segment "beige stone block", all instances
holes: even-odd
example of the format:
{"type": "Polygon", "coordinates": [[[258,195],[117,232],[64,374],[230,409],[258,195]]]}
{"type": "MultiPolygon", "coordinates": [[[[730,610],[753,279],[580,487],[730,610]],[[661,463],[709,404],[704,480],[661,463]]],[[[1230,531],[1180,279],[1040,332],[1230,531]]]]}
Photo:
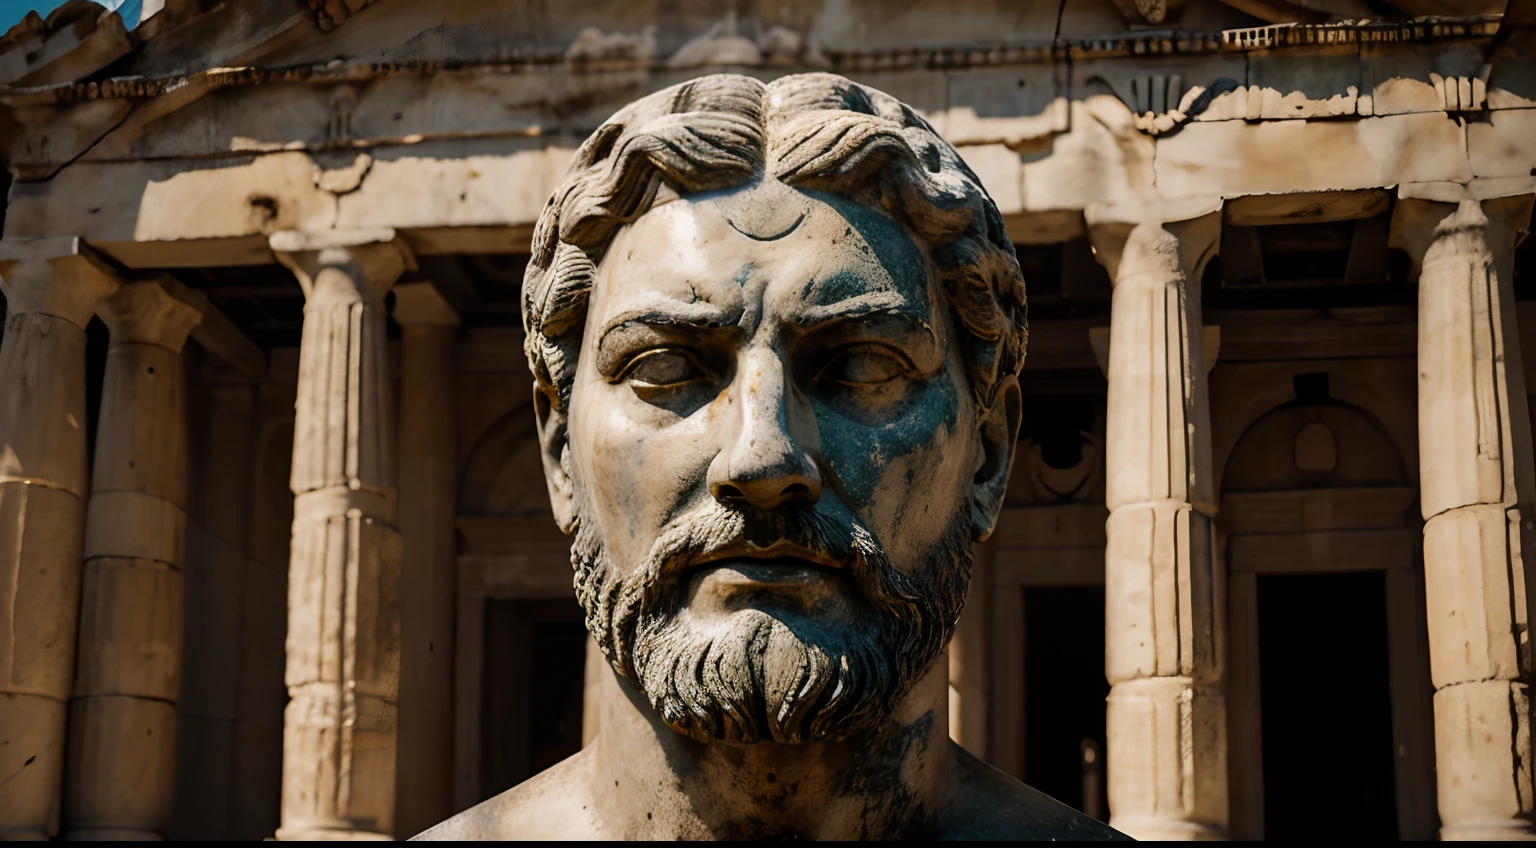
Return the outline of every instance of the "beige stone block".
{"type": "Polygon", "coordinates": [[[149,241],[228,237],[269,233],[282,230],[313,230],[333,227],[337,213],[335,196],[315,185],[316,166],[309,155],[299,152],[283,152],[256,156],[247,163],[231,167],[208,169],[179,169],[161,179],[152,179],[147,171],[124,172],[125,166],[97,166],[119,172],[129,181],[124,190],[141,189],[133,230],[134,241],[149,241]]]}
{"type": "Polygon", "coordinates": [[[1468,123],[1467,138],[1472,173],[1479,177],[1529,177],[1536,166],[1536,109],[1496,110],[1489,113],[1486,120],[1468,123]]]}
{"type": "Polygon", "coordinates": [[[1113,826],[1138,839],[1224,838],[1228,812],[1225,702],[1219,690],[1198,687],[1187,677],[1157,677],[1114,684],[1107,703],[1107,745],[1113,766],[1108,773],[1108,792],[1113,826]]]}
{"type": "Polygon", "coordinates": [[[1298,50],[1248,52],[1247,118],[1267,120],[1335,117],[1355,114],[1361,79],[1358,48],[1354,45],[1298,50]]]}
{"type": "Polygon", "coordinates": [[[14,287],[8,300],[12,313],[6,320],[4,345],[0,347],[0,372],[9,379],[0,395],[0,480],[42,480],[83,499],[88,481],[85,446],[86,404],[84,380],[85,368],[85,330],[64,319],[40,313],[15,314],[14,287]]]}
{"type": "Polygon", "coordinates": [[[1135,128],[1131,110],[1115,96],[1099,94],[1071,103],[1069,108],[1072,131],[1055,137],[1048,155],[1032,155],[1023,167],[1023,204],[1027,210],[1082,209],[1094,203],[1123,203],[1132,201],[1153,188],[1154,140],[1135,128]]]}
{"type": "Polygon", "coordinates": [[[1220,678],[1217,650],[1216,593],[1212,519],[1181,503],[1167,503],[1126,505],[1112,511],[1106,525],[1108,540],[1105,553],[1106,630],[1106,673],[1111,684],[1153,676],[1196,675],[1213,681],[1220,678]]]}
{"type": "Polygon", "coordinates": [[[479,142],[441,143],[437,151],[408,149],[409,154],[377,159],[357,190],[340,197],[337,228],[392,227],[397,228],[533,224],[564,169],[566,157],[559,152],[544,150],[542,139],[498,140],[491,149],[479,142]]]}
{"type": "Polygon", "coordinates": [[[83,520],[83,504],[73,495],[62,490],[13,482],[0,483],[0,536],[9,540],[0,549],[0,617],[7,625],[0,629],[0,691],[38,694],[62,702],[70,694],[73,676],[81,577],[79,529],[83,520]]]}
{"type": "MultiPolygon", "coordinates": [[[[166,500],[179,507],[186,503],[186,392],[184,366],[179,353],[159,344],[123,343],[122,337],[150,331],[136,325],[160,321],[140,315],[109,320],[109,327],[117,326],[108,355],[103,387],[96,453],[93,458],[92,492],[119,491],[142,493],[166,500]]],[[[178,351],[191,325],[184,322],[200,319],[200,314],[162,293],[159,297],[180,307],[180,314],[169,320],[182,323],[170,329],[178,351]]],[[[141,291],[163,292],[153,282],[126,285],[98,311],[107,319],[113,318],[106,308],[141,291]]]]}
{"type": "Polygon", "coordinates": [[[60,791],[64,770],[66,711],[63,701],[38,696],[0,692],[0,773],[7,776],[0,805],[0,839],[45,840],[58,831],[60,791]]]}
{"type": "Polygon", "coordinates": [[[188,526],[188,563],[185,570],[186,616],[184,650],[184,684],[180,702],[183,713],[197,716],[230,718],[235,715],[238,673],[240,607],[244,560],[238,550],[213,537],[196,524],[188,526]]]}
{"type": "Polygon", "coordinates": [[[1430,639],[1431,676],[1436,687],[1492,678],[1511,679],[1521,676],[1515,633],[1526,624],[1511,619],[1516,605],[1509,577],[1511,570],[1523,568],[1518,561],[1510,563],[1512,537],[1516,542],[1512,552],[1518,557],[1518,513],[1496,504],[1463,507],[1432,517],[1424,527],[1425,580],[1430,639]]]}
{"type": "Polygon", "coordinates": [[[1022,185],[1022,167],[1019,155],[1002,144],[986,144],[962,147],[958,149],[966,163],[974,172],[1002,214],[1013,214],[1023,210],[1022,185]]]}
{"type": "Polygon", "coordinates": [[[162,701],[123,696],[103,696],[74,699],[69,706],[70,743],[64,801],[73,829],[110,828],[166,833],[170,823],[175,777],[175,737],[177,722],[175,705],[162,701]]]}
{"type": "Polygon", "coordinates": [[[178,568],[186,561],[185,540],[186,516],[181,508],[162,498],[138,492],[116,491],[94,491],[88,507],[84,555],[88,559],[98,557],[136,558],[151,560],[178,568]]]}
{"type": "Polygon", "coordinates": [[[1290,121],[1196,123],[1156,140],[1156,185],[1169,197],[1279,193],[1380,187],[1420,181],[1468,181],[1473,174],[1465,155],[1465,129],[1442,114],[1408,114],[1350,121],[1324,122],[1290,121]],[[1327,151],[1327,156],[1297,155],[1297,151],[1327,151]]]}
{"type": "Polygon", "coordinates": [[[184,590],[182,573],[145,560],[102,558],[87,561],[84,574],[75,696],[134,695],[174,702],[180,693],[184,590]]]}
{"type": "Polygon", "coordinates": [[[1436,770],[1442,837],[1497,838],[1502,831],[1528,831],[1532,805],[1532,764],[1530,760],[1530,708],[1528,687],[1520,682],[1503,680],[1488,680],[1447,686],[1434,695],[1436,770]]]}
{"type": "MultiPolygon", "coordinates": [[[[17,203],[8,208],[6,237],[77,233],[94,245],[169,240],[227,239],[244,236],[261,236],[276,230],[331,227],[336,217],[336,196],[315,186],[315,166],[308,155],[301,152],[284,152],[223,161],[220,167],[187,167],[186,160],[78,163],[62,170],[53,179],[17,193],[17,203]],[[80,197],[91,197],[89,205],[77,201],[80,197]]],[[[253,257],[239,257],[243,265],[253,257]]]]}
{"type": "Polygon", "coordinates": [[[214,718],[189,715],[183,707],[179,715],[174,810],[170,838],[177,840],[220,840],[228,838],[228,823],[235,764],[233,757],[233,722],[226,718],[214,718]]]}

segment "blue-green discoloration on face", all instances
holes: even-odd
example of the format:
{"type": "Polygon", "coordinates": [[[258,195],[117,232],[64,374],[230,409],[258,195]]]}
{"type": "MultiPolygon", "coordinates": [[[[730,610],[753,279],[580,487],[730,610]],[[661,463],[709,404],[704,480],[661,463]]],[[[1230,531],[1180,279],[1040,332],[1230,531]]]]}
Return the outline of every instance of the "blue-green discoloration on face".
{"type": "Polygon", "coordinates": [[[756,509],[815,509],[829,516],[851,512],[870,528],[897,568],[918,568],[961,511],[970,509],[977,443],[975,411],[953,324],[935,282],[925,248],[887,214],[837,195],[773,187],[775,204],[804,204],[804,217],[789,233],[769,241],[749,236],[731,220],[751,209],[757,186],[659,206],[620,233],[601,268],[593,290],[570,415],[573,472],[582,480],[603,532],[615,562],[637,564],[677,517],[724,502],[756,509]]]}

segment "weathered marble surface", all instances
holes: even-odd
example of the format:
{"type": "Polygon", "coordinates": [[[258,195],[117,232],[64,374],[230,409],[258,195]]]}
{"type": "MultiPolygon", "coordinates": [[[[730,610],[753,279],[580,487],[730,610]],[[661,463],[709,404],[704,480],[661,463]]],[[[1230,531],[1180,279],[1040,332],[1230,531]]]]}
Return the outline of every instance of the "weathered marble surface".
{"type": "Polygon", "coordinates": [[[572,558],[589,628],[612,669],[603,686],[601,732],[582,754],[431,831],[431,837],[658,838],[1106,838],[1116,832],[1025,787],[949,743],[947,664],[940,662],[969,587],[972,543],[990,536],[1001,508],[1020,420],[1019,372],[1025,347],[1024,281],[995,205],[955,151],[914,111],[890,96],[831,74],[783,77],[767,85],[745,76],[709,76],[647,97],[618,112],[579,150],[535,231],[523,302],[545,474],[556,521],[575,537],[572,558]]]}

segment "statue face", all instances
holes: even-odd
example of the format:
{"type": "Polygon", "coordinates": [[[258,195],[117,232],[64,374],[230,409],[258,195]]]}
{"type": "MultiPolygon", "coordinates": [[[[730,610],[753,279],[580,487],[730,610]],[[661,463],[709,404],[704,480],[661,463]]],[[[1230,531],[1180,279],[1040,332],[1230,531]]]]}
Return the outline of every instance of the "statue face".
{"type": "Polygon", "coordinates": [[[975,480],[986,458],[957,332],[923,248],[886,214],[843,198],[768,184],[663,203],[620,231],[597,268],[569,408],[566,464],[577,535],[578,590],[594,632],[617,668],[637,683],[671,727],[700,739],[803,741],[844,737],[878,722],[945,646],[966,590],[975,480]]]}

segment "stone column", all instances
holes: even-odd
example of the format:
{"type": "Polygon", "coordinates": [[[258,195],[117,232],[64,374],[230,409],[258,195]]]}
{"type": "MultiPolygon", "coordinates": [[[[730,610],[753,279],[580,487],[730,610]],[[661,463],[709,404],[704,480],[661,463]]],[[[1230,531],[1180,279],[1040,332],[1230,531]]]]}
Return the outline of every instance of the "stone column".
{"type": "Polygon", "coordinates": [[[453,342],[459,317],[430,282],[398,285],[393,315],[401,327],[401,391],[399,443],[400,527],[405,547],[400,582],[400,727],[397,760],[397,837],[410,837],[452,815],[455,565],[455,407],[453,342]]]}
{"type": "Polygon", "coordinates": [[[0,353],[0,838],[46,838],[58,831],[61,784],[64,771],[66,705],[74,671],[87,481],[85,328],[100,301],[119,287],[117,276],[78,239],[0,240],[0,274],[9,309],[0,353]]]}
{"type": "Polygon", "coordinates": [[[176,753],[176,703],[180,693],[183,630],[185,506],[187,489],[186,394],[181,348],[202,314],[155,281],[125,284],[96,310],[111,333],[98,426],[87,522],[77,670],[70,706],[64,813],[66,839],[164,839],[171,819],[176,753]]]}
{"type": "Polygon", "coordinates": [[[1464,198],[1450,202],[1400,198],[1394,211],[1393,242],[1408,251],[1418,276],[1419,442],[1426,592],[1434,702],[1436,767],[1443,839],[1531,838],[1533,805],[1530,685],[1532,672],[1528,627],[1526,550],[1533,550],[1533,458],[1512,282],[1514,247],[1531,216],[1531,196],[1483,201],[1464,198]]]}
{"type": "Polygon", "coordinates": [[[992,582],[995,544],[983,543],[975,546],[973,553],[972,577],[968,600],[958,622],[948,650],[949,686],[949,730],[951,739],[978,757],[989,758],[988,734],[990,695],[989,677],[990,643],[993,637],[991,599],[995,589],[992,582]]]}
{"type": "Polygon", "coordinates": [[[296,403],[291,487],[296,497],[290,559],[286,678],[290,701],[285,712],[281,839],[389,838],[393,833],[399,644],[397,597],[402,542],[396,526],[394,409],[386,353],[385,295],[410,261],[391,230],[275,234],[270,241],[280,260],[296,274],[306,296],[296,403]]]}
{"type": "Polygon", "coordinates": [[[1113,278],[1107,400],[1106,457],[1106,670],[1112,688],[1108,701],[1108,790],[1112,825],[1139,839],[1225,838],[1228,814],[1222,648],[1223,576],[1214,543],[1214,495],[1199,277],[1220,236],[1219,211],[1188,220],[1129,224],[1097,223],[1091,232],[1096,253],[1113,278]]]}

